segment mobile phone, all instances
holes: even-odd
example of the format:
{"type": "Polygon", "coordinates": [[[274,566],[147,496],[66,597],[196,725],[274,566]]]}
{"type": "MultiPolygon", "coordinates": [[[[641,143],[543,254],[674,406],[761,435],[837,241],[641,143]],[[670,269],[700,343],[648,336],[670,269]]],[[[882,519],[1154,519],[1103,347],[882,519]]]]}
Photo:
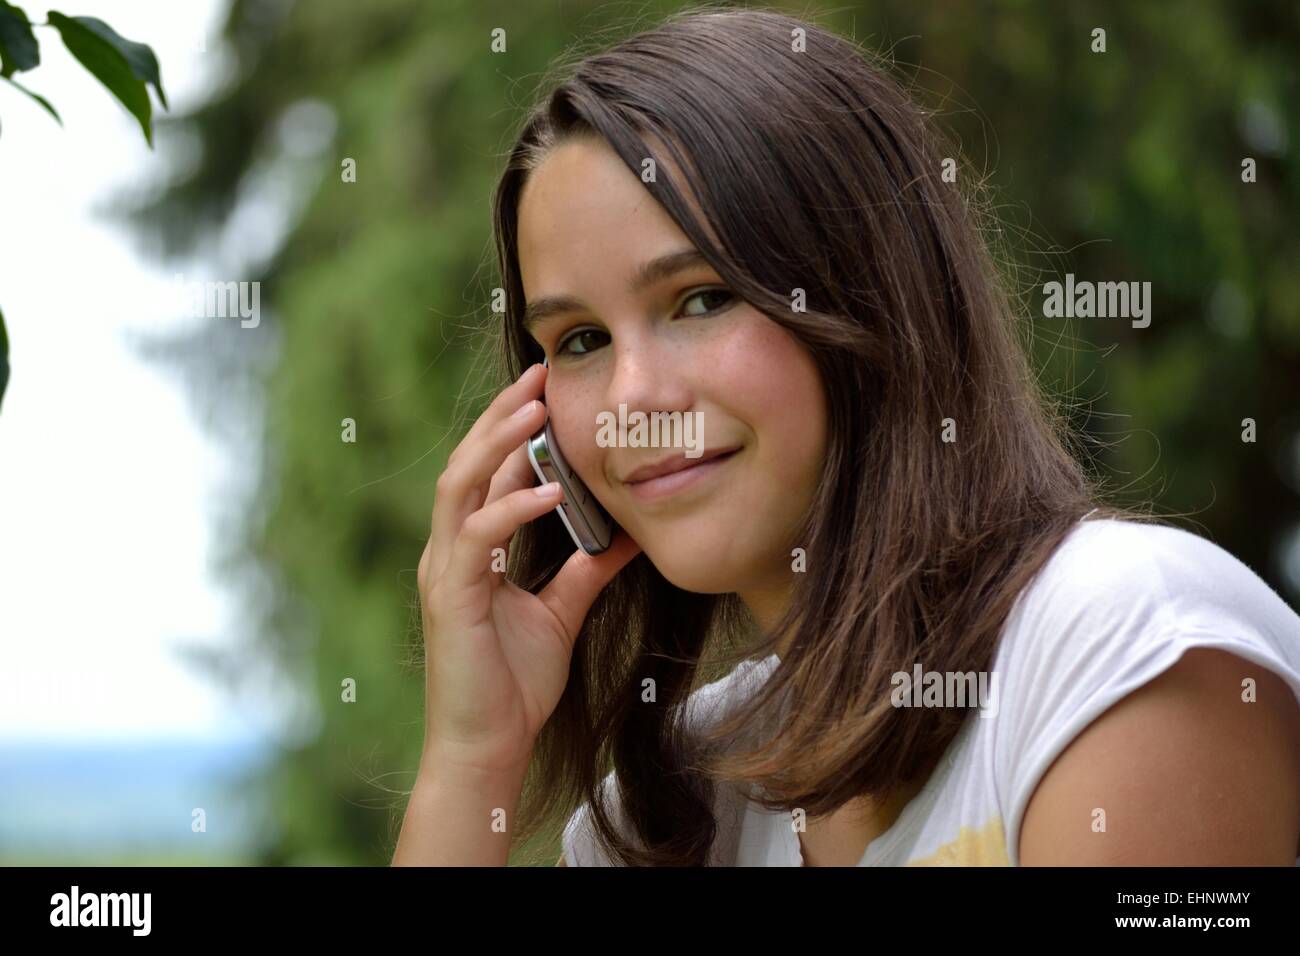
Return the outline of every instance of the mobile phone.
{"type": "Polygon", "coordinates": [[[549,415],[544,426],[526,442],[530,462],[541,483],[559,482],[563,493],[563,499],[556,509],[564,525],[577,546],[590,556],[598,554],[609,548],[617,526],[608,514],[563,457],[551,428],[549,415]]]}

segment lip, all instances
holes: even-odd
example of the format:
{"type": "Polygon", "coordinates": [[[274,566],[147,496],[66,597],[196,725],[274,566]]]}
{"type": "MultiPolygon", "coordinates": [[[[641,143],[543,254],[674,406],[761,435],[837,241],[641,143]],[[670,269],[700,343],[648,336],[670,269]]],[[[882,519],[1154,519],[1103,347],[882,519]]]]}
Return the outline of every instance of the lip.
{"type": "Polygon", "coordinates": [[[622,480],[627,484],[639,484],[681,470],[685,470],[738,450],[739,446],[716,448],[707,451],[697,458],[669,456],[654,463],[636,468],[622,480]]]}
{"type": "MultiPolygon", "coordinates": [[[[659,474],[642,480],[625,482],[630,494],[643,501],[655,500],[678,492],[696,484],[721,470],[740,448],[719,449],[698,459],[673,459],[669,462],[659,464],[659,474]]],[[[655,466],[640,470],[647,473],[655,466]]]]}

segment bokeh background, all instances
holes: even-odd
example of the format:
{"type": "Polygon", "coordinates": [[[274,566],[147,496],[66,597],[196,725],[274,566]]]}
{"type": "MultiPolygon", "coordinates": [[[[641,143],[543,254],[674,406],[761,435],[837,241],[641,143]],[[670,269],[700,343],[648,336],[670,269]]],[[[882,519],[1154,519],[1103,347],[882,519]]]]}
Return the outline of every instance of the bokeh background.
{"type": "MultiPolygon", "coordinates": [[[[0,425],[0,863],[387,864],[418,759],[423,713],[415,582],[437,478],[468,421],[492,396],[474,366],[494,319],[489,200],[512,137],[548,66],[571,45],[611,42],[689,4],[456,0],[202,0],[193,4],[100,2],[65,11],[92,14],[158,51],[171,103],[149,152],[131,118],[52,44],[30,83],[61,106],[62,130],[24,98],[0,87],[0,301],[10,328],[13,374],[0,425]],[[188,280],[261,282],[261,324],[177,316],[163,286],[178,272],[188,280]],[[507,51],[491,52],[492,29],[506,29],[507,51]],[[205,808],[207,831],[191,830],[192,808],[205,808]],[[356,420],[357,441],[340,440],[345,418],[356,420]],[[356,160],[356,182],[343,181],[343,160],[356,160]]],[[[1296,608],[1300,603],[1300,9],[1294,2],[864,2],[763,5],[814,18],[881,54],[959,146],[960,175],[985,181],[998,253],[1022,300],[1043,379],[1066,401],[1114,502],[1147,505],[1236,554],[1296,608]],[[1044,319],[1041,286],[1070,272],[1080,280],[1152,282],[1152,324],[1143,330],[1117,319],[1044,319]],[[1256,161],[1256,182],[1241,181],[1245,158],[1256,161]],[[1106,30],[1106,52],[1091,51],[1097,27],[1106,30]],[[1256,442],[1242,441],[1244,418],[1256,422],[1256,442]]]]}

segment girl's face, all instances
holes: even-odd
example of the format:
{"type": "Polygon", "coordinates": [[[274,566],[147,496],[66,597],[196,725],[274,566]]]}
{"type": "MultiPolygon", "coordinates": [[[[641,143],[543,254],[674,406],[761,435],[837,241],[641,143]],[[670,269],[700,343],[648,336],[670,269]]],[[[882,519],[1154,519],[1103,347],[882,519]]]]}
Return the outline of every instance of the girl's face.
{"type": "MultiPolygon", "coordinates": [[[[566,301],[531,325],[530,332],[550,360],[545,399],[556,440],[567,460],[616,522],[635,540],[665,578],[678,587],[700,593],[739,592],[753,607],[789,587],[795,532],[811,502],[826,449],[826,412],[820,376],[809,354],[790,333],[736,296],[704,259],[642,274],[648,262],[696,248],[605,141],[584,139],[559,145],[529,178],[518,204],[518,254],[529,312],[547,298],[566,301]],[[636,469],[668,459],[695,463],[722,449],[738,449],[726,459],[677,476],[689,480],[677,489],[629,484],[625,479],[636,469]],[[675,447],[632,446],[637,413],[680,413],[675,447]],[[628,423],[625,444],[603,447],[617,431],[622,404],[628,423]],[[601,438],[602,418],[615,423],[601,438]]],[[[674,437],[648,425],[645,433],[674,437]]]]}

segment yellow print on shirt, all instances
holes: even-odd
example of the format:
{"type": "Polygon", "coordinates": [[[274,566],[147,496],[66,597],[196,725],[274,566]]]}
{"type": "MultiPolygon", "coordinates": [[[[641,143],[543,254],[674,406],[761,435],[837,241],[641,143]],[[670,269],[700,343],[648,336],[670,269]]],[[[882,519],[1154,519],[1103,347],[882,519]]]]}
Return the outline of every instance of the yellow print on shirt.
{"type": "Polygon", "coordinates": [[[1006,849],[1005,833],[1002,821],[999,817],[994,817],[981,828],[961,827],[957,839],[943,845],[931,855],[909,861],[906,866],[1011,866],[1006,849]]]}

